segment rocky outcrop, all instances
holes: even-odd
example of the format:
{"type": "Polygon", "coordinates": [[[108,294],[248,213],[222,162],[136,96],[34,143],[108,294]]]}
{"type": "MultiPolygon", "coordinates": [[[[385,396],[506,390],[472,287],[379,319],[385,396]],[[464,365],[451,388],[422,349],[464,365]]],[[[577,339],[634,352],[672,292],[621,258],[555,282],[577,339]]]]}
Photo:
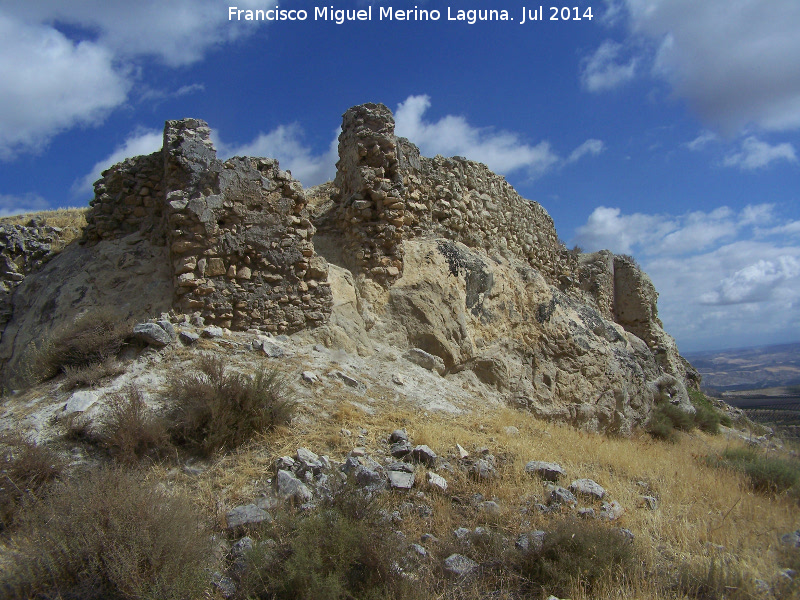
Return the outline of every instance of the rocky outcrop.
{"type": "Polygon", "coordinates": [[[193,119],[166,122],[162,151],[129,159],[109,169],[97,183],[82,246],[72,248],[20,283],[14,295],[13,316],[0,343],[0,359],[13,364],[23,349],[55,326],[94,306],[105,305],[141,322],[171,309],[178,319],[238,330],[253,328],[269,333],[305,332],[318,342],[366,356],[388,346],[401,351],[405,361],[438,377],[463,376],[539,416],[567,421],[587,429],[627,433],[647,420],[654,405],[666,401],[691,409],[685,382],[694,376],[657,318],[657,294],[651,281],[631,259],[606,252],[583,255],[567,251],[559,241],[551,218],[540,204],[521,198],[504,178],[464,158],[422,157],[412,142],[395,136],[392,112],[381,104],[364,104],[344,113],[336,181],[313,190],[316,214],[312,216],[303,187],[273,159],[236,157],[223,162],[217,158],[206,122],[193,119]]]}

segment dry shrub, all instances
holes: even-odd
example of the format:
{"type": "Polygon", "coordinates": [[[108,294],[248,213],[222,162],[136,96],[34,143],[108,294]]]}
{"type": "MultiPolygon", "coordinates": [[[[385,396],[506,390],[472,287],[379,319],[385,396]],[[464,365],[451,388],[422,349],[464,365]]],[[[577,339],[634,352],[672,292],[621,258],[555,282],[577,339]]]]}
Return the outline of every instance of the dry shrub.
{"type": "Polygon", "coordinates": [[[44,500],[35,504],[21,516],[19,532],[12,539],[8,567],[0,577],[0,589],[7,597],[96,600],[105,599],[167,600],[201,597],[207,584],[204,568],[210,554],[210,539],[190,501],[182,496],[165,494],[138,479],[135,475],[118,470],[100,470],[64,483],[44,500]]]}
{"type": "Polygon", "coordinates": [[[130,465],[134,464],[144,457],[157,455],[169,445],[169,438],[165,421],[148,408],[141,390],[135,386],[130,386],[123,391],[111,394],[108,398],[108,409],[103,418],[101,429],[98,435],[99,441],[118,461],[130,465]]]}
{"type": "Polygon", "coordinates": [[[59,456],[49,449],[39,445],[20,435],[3,436],[0,443],[6,447],[0,456],[0,532],[12,524],[22,505],[28,500],[35,500],[42,495],[47,485],[60,476],[64,466],[59,456]]]}
{"type": "Polygon", "coordinates": [[[124,366],[114,358],[109,358],[101,362],[82,367],[65,366],[63,370],[65,375],[65,379],[62,388],[68,391],[83,387],[93,387],[97,385],[105,379],[122,374],[125,370],[124,366]]]}
{"type": "Polygon", "coordinates": [[[28,386],[54,377],[62,373],[66,373],[74,377],[83,370],[89,370],[112,360],[116,357],[132,334],[133,321],[122,317],[110,309],[102,308],[81,315],[73,322],[57,327],[45,341],[39,346],[26,351],[26,355],[21,361],[15,378],[28,386]]]}
{"type": "Polygon", "coordinates": [[[576,588],[584,590],[590,596],[602,582],[613,581],[619,583],[634,577],[636,567],[633,543],[618,530],[596,521],[567,519],[558,524],[545,535],[541,550],[520,555],[516,567],[519,573],[525,577],[535,589],[547,590],[560,596],[569,594],[576,588]]]}
{"type": "Polygon", "coordinates": [[[254,376],[248,376],[228,370],[222,358],[206,355],[199,360],[197,372],[178,375],[172,378],[168,385],[168,397],[175,404],[171,417],[173,437],[178,444],[185,445],[199,453],[208,456],[220,450],[235,448],[258,434],[290,421],[295,404],[288,396],[288,387],[277,371],[262,369],[256,372],[254,376]]]}

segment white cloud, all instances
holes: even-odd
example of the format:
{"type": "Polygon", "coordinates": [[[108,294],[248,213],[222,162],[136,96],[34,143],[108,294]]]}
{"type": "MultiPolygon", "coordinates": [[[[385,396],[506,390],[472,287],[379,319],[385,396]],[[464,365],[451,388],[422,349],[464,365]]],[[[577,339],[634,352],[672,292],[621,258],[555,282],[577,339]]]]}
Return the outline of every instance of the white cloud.
{"type": "MultiPolygon", "coordinates": [[[[56,134],[76,126],[100,124],[111,111],[125,104],[141,67],[135,63],[148,55],[170,67],[185,66],[201,59],[211,49],[265,28],[265,23],[250,24],[228,22],[228,6],[216,0],[142,0],[133,2],[38,0],[21,2],[4,2],[0,8],[0,160],[10,160],[20,153],[40,151],[56,134]]],[[[139,96],[142,101],[158,101],[166,97],[190,93],[199,89],[196,84],[171,92],[147,90],[139,96]]],[[[239,7],[266,8],[260,0],[238,0],[239,7]]]]}
{"type": "Polygon", "coordinates": [[[149,130],[139,129],[132,134],[108,156],[96,163],[88,174],[76,181],[72,187],[72,193],[76,196],[85,194],[90,196],[93,192],[93,183],[100,178],[102,171],[128,158],[137,156],[150,154],[160,149],[163,143],[163,132],[156,130],[149,130]]]}
{"type": "Polygon", "coordinates": [[[794,147],[788,143],[777,144],[773,146],[751,135],[742,142],[740,151],[728,154],[723,161],[724,166],[733,167],[738,167],[745,170],[754,170],[764,168],[777,161],[798,162],[794,147]]]}
{"type": "Polygon", "coordinates": [[[591,56],[584,60],[581,75],[582,84],[589,92],[600,92],[610,90],[621,86],[634,78],[636,72],[637,58],[632,58],[624,63],[619,63],[619,57],[624,51],[624,47],[620,44],[606,39],[591,56]]]}
{"type": "Polygon", "coordinates": [[[475,127],[471,125],[461,116],[448,115],[435,122],[424,121],[424,114],[431,105],[430,99],[427,95],[409,96],[395,111],[396,134],[409,139],[420,148],[423,155],[430,156],[441,154],[447,156],[459,155],[485,164],[494,171],[505,173],[525,169],[532,176],[540,175],[548,171],[559,163],[560,159],[545,140],[534,146],[524,143],[516,133],[475,127]]]}
{"type": "Polygon", "coordinates": [[[800,232],[800,222],[780,217],[774,204],[748,205],[740,210],[722,207],[707,212],[696,211],[680,215],[625,214],[618,208],[597,208],[578,231],[575,242],[586,250],[608,248],[615,252],[635,255],[653,280],[659,293],[659,314],[666,327],[684,349],[718,348],[749,345],[800,338],[800,244],[795,236],[800,232]]]}
{"type": "Polygon", "coordinates": [[[86,41],[75,43],[51,27],[24,23],[5,16],[0,11],[0,158],[9,159],[21,151],[39,151],[52,135],[78,124],[92,124],[102,120],[110,110],[124,102],[131,84],[125,73],[114,67],[114,56],[102,46],[86,41]]]}
{"type": "Polygon", "coordinates": [[[800,3],[795,0],[679,0],[626,0],[632,37],[627,41],[632,47],[638,43],[633,40],[648,39],[658,48],[653,73],[671,84],[676,95],[686,100],[706,122],[725,131],[736,132],[751,124],[766,130],[788,130],[800,127],[800,74],[796,57],[800,55],[800,3]]]}
{"type": "Polygon", "coordinates": [[[142,89],[139,95],[139,101],[159,102],[167,99],[178,98],[195,93],[204,91],[206,87],[202,84],[196,83],[195,84],[185,85],[173,91],[161,90],[146,88],[142,89]]]}
{"type": "Polygon", "coordinates": [[[31,193],[20,195],[8,195],[0,194],[0,217],[2,217],[41,211],[46,210],[51,210],[52,208],[45,199],[37,194],[31,193]]]}
{"type": "Polygon", "coordinates": [[[567,159],[566,163],[571,163],[576,162],[586,155],[596,156],[602,153],[605,149],[605,145],[603,141],[596,139],[589,139],[575,149],[567,159]]]}
{"type": "Polygon", "coordinates": [[[291,171],[293,176],[307,187],[317,185],[333,179],[335,172],[335,164],[338,158],[338,131],[335,135],[326,152],[317,155],[303,141],[303,130],[296,124],[280,126],[268,133],[261,133],[251,142],[240,145],[228,145],[220,140],[215,140],[220,152],[220,156],[225,158],[236,155],[243,156],[259,156],[277,158],[282,168],[291,171]]]}
{"type": "MultiPolygon", "coordinates": [[[[22,2],[5,3],[3,10],[25,21],[46,24],[55,22],[79,27],[92,31],[97,37],[97,44],[110,50],[117,56],[124,58],[153,56],[170,67],[183,66],[200,60],[209,49],[234,40],[244,35],[264,29],[265,22],[246,24],[228,21],[228,4],[213,0],[138,0],[134,2],[125,2],[102,0],[83,0],[79,2],[64,2],[60,0],[39,0],[22,2]]],[[[267,8],[269,3],[252,0],[238,0],[236,5],[242,8],[267,8]]]]}
{"type": "Polygon", "coordinates": [[[697,138],[686,144],[687,148],[692,151],[698,151],[704,148],[709,144],[719,139],[715,133],[708,131],[704,131],[699,134],[697,138]]]}

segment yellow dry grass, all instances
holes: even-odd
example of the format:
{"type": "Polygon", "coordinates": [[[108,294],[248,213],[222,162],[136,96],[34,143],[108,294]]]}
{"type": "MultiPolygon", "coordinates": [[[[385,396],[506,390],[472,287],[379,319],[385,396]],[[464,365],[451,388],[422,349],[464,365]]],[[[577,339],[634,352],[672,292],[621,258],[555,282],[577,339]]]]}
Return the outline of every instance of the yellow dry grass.
{"type": "MultiPolygon", "coordinates": [[[[615,525],[633,530],[642,573],[627,584],[610,583],[599,596],[596,589],[592,598],[679,598],[683,595],[666,595],[648,574],[673,572],[681,568],[701,576],[713,565],[724,564],[748,581],[773,579],[778,569],[779,535],[800,528],[800,514],[795,500],[785,496],[769,497],[752,491],[742,475],[708,466],[704,458],[735,444],[724,438],[701,433],[683,434],[677,444],[655,441],[645,434],[628,440],[583,432],[564,425],[542,422],[526,412],[504,407],[461,415],[422,412],[413,406],[399,406],[374,397],[367,412],[360,407],[365,399],[343,388],[333,395],[329,390],[314,401],[301,406],[294,424],[274,431],[257,442],[216,460],[204,474],[196,478],[172,474],[173,482],[190,488],[218,525],[223,526],[225,513],[238,504],[250,502],[268,487],[275,459],[303,447],[341,462],[353,447],[363,447],[373,456],[387,456],[389,432],[405,427],[414,445],[424,443],[453,465],[453,471],[438,470],[450,482],[446,495],[427,488],[424,467],[417,466],[417,485],[434,511],[429,518],[411,514],[399,526],[410,541],[427,532],[448,540],[456,527],[486,525],[514,539],[522,530],[548,529],[554,517],[538,513],[532,505],[545,499],[544,484],[523,471],[529,460],[558,461],[569,474],[563,486],[578,478],[592,478],[626,509],[615,525]],[[489,482],[477,481],[458,469],[456,449],[457,442],[474,456],[486,447],[496,458],[500,478],[489,482]],[[477,493],[500,504],[500,514],[484,513],[468,501],[477,493]],[[657,496],[659,503],[657,511],[641,507],[641,495],[657,496]]],[[[380,501],[388,508],[399,507],[409,496],[395,492],[380,501]]],[[[579,589],[575,589],[572,598],[589,598],[579,589]]]]}
{"type": "Polygon", "coordinates": [[[0,225],[18,225],[25,226],[34,218],[41,219],[43,226],[57,227],[63,230],[61,235],[54,246],[54,251],[59,251],[73,241],[81,236],[87,224],[86,217],[88,207],[82,208],[61,208],[53,210],[22,214],[5,217],[0,217],[0,225]]]}

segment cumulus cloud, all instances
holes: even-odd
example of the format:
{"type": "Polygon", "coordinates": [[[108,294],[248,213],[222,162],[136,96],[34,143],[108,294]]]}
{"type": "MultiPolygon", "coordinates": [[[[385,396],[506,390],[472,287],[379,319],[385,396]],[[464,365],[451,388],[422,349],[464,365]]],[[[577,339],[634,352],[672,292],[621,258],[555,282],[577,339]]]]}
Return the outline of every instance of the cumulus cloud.
{"type": "MultiPolygon", "coordinates": [[[[91,30],[96,36],[96,43],[123,58],[152,56],[170,67],[183,66],[200,60],[209,49],[234,40],[256,30],[254,26],[228,21],[228,5],[214,0],[139,0],[135,2],[110,2],[106,0],[86,0],[66,3],[60,0],[38,0],[34,2],[21,2],[5,3],[3,10],[24,21],[45,24],[56,22],[91,30]]],[[[237,0],[239,8],[267,8],[266,3],[255,0],[237,0]]],[[[257,27],[263,29],[265,23],[259,23],[257,27]]]]}
{"type": "Polygon", "coordinates": [[[163,131],[148,129],[137,129],[109,155],[95,164],[89,173],[75,182],[71,190],[74,196],[89,195],[93,194],[93,183],[100,178],[102,171],[128,158],[137,156],[150,154],[160,149],[163,143],[163,131]]]}
{"type": "MultiPolygon", "coordinates": [[[[127,101],[141,65],[136,63],[144,57],[152,57],[169,67],[185,66],[201,59],[210,49],[243,37],[257,30],[254,26],[228,22],[227,7],[214,0],[144,0],[133,2],[39,0],[35,2],[4,2],[0,10],[0,160],[10,160],[20,153],[40,151],[54,135],[76,126],[96,124],[127,101]]],[[[166,97],[198,91],[196,85],[169,92],[146,90],[139,98],[145,101],[158,101],[166,97]]],[[[238,0],[239,7],[265,8],[259,0],[238,0]]]]}
{"type": "Polygon", "coordinates": [[[19,151],[39,151],[52,135],[78,124],[90,124],[104,118],[110,110],[124,102],[131,85],[126,73],[115,67],[113,54],[101,45],[86,41],[75,43],[51,27],[20,22],[0,13],[0,126],[0,158],[7,159],[19,151]]]}
{"type": "Polygon", "coordinates": [[[635,255],[659,290],[659,313],[668,331],[689,349],[716,348],[772,342],[800,337],[800,245],[796,237],[800,232],[800,222],[782,217],[774,204],[765,203],[747,206],[740,210],[722,207],[709,211],[695,211],[679,215],[634,213],[626,214],[617,208],[602,207],[595,210],[579,230],[574,241],[586,250],[608,248],[615,252],[635,255]]]}
{"type": "Polygon", "coordinates": [[[37,194],[33,193],[18,195],[10,195],[0,194],[0,217],[36,212],[53,209],[44,198],[37,194]]]}
{"type": "Polygon", "coordinates": [[[548,171],[560,161],[559,157],[551,148],[550,144],[545,141],[533,146],[523,142],[517,134],[472,126],[462,116],[448,115],[435,122],[424,121],[424,114],[431,105],[430,99],[427,95],[409,96],[395,111],[396,134],[410,139],[419,147],[424,155],[432,156],[438,154],[449,156],[459,155],[485,164],[495,171],[506,173],[522,169],[526,169],[531,175],[540,175],[548,171]]]}
{"type": "MultiPolygon", "coordinates": [[[[800,4],[795,0],[741,0],[732,5],[730,0],[625,0],[632,34],[638,39],[647,39],[658,48],[652,72],[670,83],[676,95],[686,100],[706,122],[725,131],[734,132],[751,125],[767,130],[788,130],[800,127],[800,75],[795,57],[800,56],[800,4]]],[[[627,43],[634,45],[632,37],[627,43]]]]}
{"type": "Polygon", "coordinates": [[[282,125],[267,133],[260,133],[253,141],[239,145],[228,145],[219,140],[215,140],[222,157],[238,156],[263,156],[277,159],[283,169],[290,170],[295,178],[301,181],[305,187],[321,184],[332,179],[335,174],[335,164],[338,158],[338,131],[334,136],[326,151],[322,153],[315,153],[304,141],[304,132],[298,124],[282,125]]]}
{"type": "Polygon", "coordinates": [[[731,167],[738,167],[744,170],[754,170],[764,168],[777,161],[797,162],[796,151],[791,143],[781,143],[773,146],[754,137],[750,136],[742,141],[740,151],[728,153],[723,162],[724,166],[731,167]]]}
{"type": "Polygon", "coordinates": [[[624,52],[623,45],[610,40],[605,40],[593,54],[584,60],[581,75],[582,84],[589,92],[600,92],[610,90],[621,86],[634,78],[636,72],[637,58],[632,58],[626,62],[619,62],[620,57],[624,52]]]}

